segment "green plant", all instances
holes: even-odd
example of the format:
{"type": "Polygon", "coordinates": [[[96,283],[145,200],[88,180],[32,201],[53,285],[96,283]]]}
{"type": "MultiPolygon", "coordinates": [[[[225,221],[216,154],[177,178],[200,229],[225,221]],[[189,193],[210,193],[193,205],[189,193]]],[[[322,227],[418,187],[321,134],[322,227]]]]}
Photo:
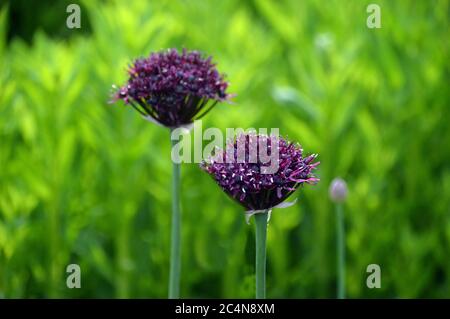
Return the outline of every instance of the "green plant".
{"type": "MultiPolygon", "coordinates": [[[[335,298],[335,211],[327,196],[327,186],[334,176],[345,176],[352,192],[345,205],[347,236],[347,296],[351,298],[437,298],[450,296],[450,268],[448,264],[450,241],[450,129],[446,119],[449,104],[448,77],[448,1],[377,1],[382,9],[382,29],[366,29],[366,2],[333,0],[283,1],[85,1],[81,22],[90,20],[91,34],[71,30],[66,40],[52,38],[37,29],[30,44],[18,38],[6,44],[5,35],[8,26],[3,9],[0,18],[0,297],[16,297],[166,297],[169,274],[171,180],[170,148],[166,131],[142,121],[132,109],[118,111],[108,103],[111,84],[125,81],[125,67],[132,57],[169,47],[195,48],[213,55],[231,80],[230,91],[236,93],[236,106],[220,105],[203,120],[204,127],[217,127],[224,133],[227,127],[278,127],[289,139],[302,141],[304,149],[318,152],[322,163],[317,172],[322,181],[316,187],[303,189],[297,205],[282,210],[283,219],[272,216],[267,244],[267,288],[273,298],[335,298]],[[367,264],[378,263],[382,269],[382,289],[368,289],[365,285],[367,264]],[[72,262],[81,266],[82,289],[67,289],[65,267],[72,262]]],[[[188,217],[182,228],[182,269],[190,269],[181,289],[182,296],[253,298],[255,249],[253,229],[242,222],[242,209],[214,187],[197,187],[212,182],[195,164],[183,166],[182,190],[183,214],[188,217]]]]}

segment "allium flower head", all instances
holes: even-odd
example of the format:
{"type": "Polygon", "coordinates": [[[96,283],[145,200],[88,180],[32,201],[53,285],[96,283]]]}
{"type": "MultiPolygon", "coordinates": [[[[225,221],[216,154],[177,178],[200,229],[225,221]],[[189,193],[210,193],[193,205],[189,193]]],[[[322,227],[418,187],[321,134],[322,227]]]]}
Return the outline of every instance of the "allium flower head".
{"type": "Polygon", "coordinates": [[[314,161],[318,155],[314,154],[303,158],[303,148],[278,136],[259,135],[252,133],[245,134],[243,133],[227,145],[226,150],[219,150],[212,156],[201,164],[202,169],[209,173],[224,191],[248,210],[254,211],[270,209],[281,203],[295,191],[300,185],[314,183],[320,180],[311,173],[320,163],[314,161]],[[266,169],[273,158],[274,152],[278,152],[276,159],[278,169],[273,173],[266,173],[266,169]],[[264,154],[269,154],[270,160],[269,162],[264,154]],[[252,159],[252,154],[257,154],[252,159]],[[244,156],[239,157],[243,152],[244,156]]]}
{"type": "Polygon", "coordinates": [[[115,92],[114,100],[120,99],[132,106],[144,116],[167,127],[176,127],[189,124],[203,116],[214,107],[217,102],[229,100],[230,95],[226,93],[228,83],[224,81],[224,75],[220,75],[210,58],[203,58],[199,52],[182,50],[181,54],[175,49],[152,53],[149,57],[135,60],[128,70],[129,78],[127,83],[115,92]]]}

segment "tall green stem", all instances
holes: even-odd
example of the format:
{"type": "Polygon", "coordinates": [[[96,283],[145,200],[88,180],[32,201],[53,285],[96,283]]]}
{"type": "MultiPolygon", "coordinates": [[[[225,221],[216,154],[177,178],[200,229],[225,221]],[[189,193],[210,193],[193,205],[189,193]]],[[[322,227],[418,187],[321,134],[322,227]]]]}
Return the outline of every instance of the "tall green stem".
{"type": "Polygon", "coordinates": [[[267,226],[268,212],[266,211],[263,213],[258,213],[254,215],[255,219],[255,224],[256,228],[255,232],[256,246],[256,299],[265,299],[266,295],[266,246],[267,230],[267,226]]]}
{"type": "Polygon", "coordinates": [[[343,211],[343,204],[336,204],[336,216],[337,220],[336,224],[337,228],[337,259],[338,257],[337,266],[338,279],[337,294],[339,299],[345,299],[345,231],[343,211]]]}
{"type": "MultiPolygon", "coordinates": [[[[180,268],[181,250],[180,246],[181,242],[180,234],[181,230],[181,220],[180,197],[180,164],[173,163],[172,188],[172,210],[171,233],[171,245],[170,266],[169,289],[169,299],[176,299],[180,297],[180,268]]],[[[171,139],[171,143],[172,147],[178,142],[171,139]]]]}

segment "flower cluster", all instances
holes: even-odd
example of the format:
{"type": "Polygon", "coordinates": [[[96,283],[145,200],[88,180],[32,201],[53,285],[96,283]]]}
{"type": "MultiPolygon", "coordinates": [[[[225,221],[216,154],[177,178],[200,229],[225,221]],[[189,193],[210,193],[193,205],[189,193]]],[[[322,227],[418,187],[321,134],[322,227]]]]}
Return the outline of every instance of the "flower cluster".
{"type": "Polygon", "coordinates": [[[147,58],[137,59],[128,69],[129,77],[128,82],[115,92],[114,100],[121,99],[127,104],[131,105],[143,115],[167,127],[176,127],[192,123],[196,119],[200,118],[213,108],[217,102],[229,100],[230,95],[226,93],[228,83],[224,81],[224,76],[218,72],[211,58],[203,58],[199,52],[183,50],[180,54],[176,49],[153,53],[147,58]]]}
{"type": "Polygon", "coordinates": [[[269,209],[281,203],[288,197],[301,185],[305,183],[313,183],[319,180],[311,173],[320,163],[314,161],[318,155],[314,154],[303,158],[303,148],[277,136],[259,135],[252,133],[238,135],[236,139],[228,144],[225,150],[219,150],[212,156],[201,163],[202,169],[209,173],[224,191],[248,210],[260,210],[269,209]],[[278,169],[273,173],[267,173],[266,168],[271,165],[271,161],[275,161],[278,169]],[[271,158],[268,162],[265,155],[271,158]]]}

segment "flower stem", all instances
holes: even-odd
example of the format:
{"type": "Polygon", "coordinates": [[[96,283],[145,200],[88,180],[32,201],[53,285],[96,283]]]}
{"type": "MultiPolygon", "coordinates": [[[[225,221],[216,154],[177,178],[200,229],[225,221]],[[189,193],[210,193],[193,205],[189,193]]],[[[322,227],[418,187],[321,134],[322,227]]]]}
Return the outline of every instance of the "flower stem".
{"type": "Polygon", "coordinates": [[[256,229],[255,233],[256,247],[256,299],[265,299],[266,295],[266,282],[265,284],[266,276],[266,248],[267,228],[268,210],[263,213],[258,213],[254,215],[255,219],[255,223],[256,229]]]}
{"type": "Polygon", "coordinates": [[[336,204],[336,212],[337,220],[336,224],[337,228],[337,259],[338,257],[337,266],[338,280],[337,291],[338,299],[345,299],[345,232],[343,210],[343,204],[336,204]]]}
{"type": "MultiPolygon", "coordinates": [[[[171,233],[171,243],[170,266],[169,289],[169,299],[178,299],[180,296],[180,268],[181,250],[180,246],[181,242],[180,234],[181,230],[181,220],[180,197],[180,166],[181,164],[173,162],[172,189],[172,210],[171,233]]],[[[178,142],[171,139],[171,143],[172,147],[178,142]]]]}

